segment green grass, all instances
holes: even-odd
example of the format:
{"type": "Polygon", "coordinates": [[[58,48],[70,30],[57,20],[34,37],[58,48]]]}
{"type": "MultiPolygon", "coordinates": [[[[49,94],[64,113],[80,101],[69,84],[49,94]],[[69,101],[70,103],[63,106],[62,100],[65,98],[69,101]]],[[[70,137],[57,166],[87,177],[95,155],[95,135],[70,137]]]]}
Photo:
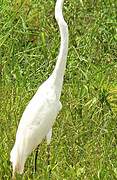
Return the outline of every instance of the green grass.
{"type": "MultiPolygon", "coordinates": [[[[53,136],[51,144],[51,158],[50,167],[52,171],[51,180],[113,180],[117,179],[117,154],[116,150],[117,142],[117,90],[117,43],[116,5],[115,0],[96,0],[83,0],[84,7],[78,0],[65,0],[64,15],[69,27],[69,50],[67,66],[65,74],[64,84],[61,99],[63,108],[59,115],[53,128],[53,136]]],[[[60,38],[57,24],[54,18],[54,1],[50,0],[49,1],[35,0],[31,1],[27,0],[19,0],[15,1],[1,0],[0,3],[0,55],[1,63],[0,67],[2,78],[1,85],[1,111],[0,134],[0,179],[3,180],[11,179],[11,164],[9,160],[9,155],[14,143],[16,130],[23,111],[26,105],[41,83],[48,78],[53,69],[55,64],[60,42],[60,38]]],[[[43,180],[48,180],[48,169],[46,161],[46,143],[44,142],[40,145],[37,173],[33,175],[34,153],[27,159],[25,166],[25,173],[21,176],[17,174],[17,179],[34,180],[38,179],[43,180]]]]}

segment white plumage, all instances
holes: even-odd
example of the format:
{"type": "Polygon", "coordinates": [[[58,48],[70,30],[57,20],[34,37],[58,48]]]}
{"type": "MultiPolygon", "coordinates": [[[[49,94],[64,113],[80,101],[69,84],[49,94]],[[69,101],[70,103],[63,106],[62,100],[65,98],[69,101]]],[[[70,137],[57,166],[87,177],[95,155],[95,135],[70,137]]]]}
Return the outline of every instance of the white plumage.
{"type": "Polygon", "coordinates": [[[64,0],[57,0],[55,8],[55,16],[59,26],[61,37],[61,43],[60,50],[55,68],[53,72],[49,78],[41,85],[27,106],[22,116],[17,130],[15,143],[10,155],[10,159],[12,163],[13,169],[13,174],[16,172],[21,173],[19,174],[23,173],[24,167],[25,162],[27,158],[31,153],[41,142],[46,136],[47,140],[48,145],[49,144],[51,140],[52,131],[52,127],[55,120],[58,114],[62,107],[60,100],[61,91],[63,82],[63,79],[66,63],[68,48],[68,28],[66,23],[64,20],[62,13],[62,8],[64,0]]]}

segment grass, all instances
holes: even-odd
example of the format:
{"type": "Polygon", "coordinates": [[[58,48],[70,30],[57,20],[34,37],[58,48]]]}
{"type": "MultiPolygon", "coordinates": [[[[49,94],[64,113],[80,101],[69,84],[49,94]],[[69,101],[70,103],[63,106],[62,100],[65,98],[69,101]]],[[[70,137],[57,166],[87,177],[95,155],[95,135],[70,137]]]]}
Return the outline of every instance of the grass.
{"type": "MultiPolygon", "coordinates": [[[[117,143],[117,130],[116,126],[117,116],[117,50],[116,42],[117,38],[116,19],[116,4],[114,0],[93,1],[83,0],[83,7],[79,1],[71,0],[72,1],[65,0],[64,15],[69,27],[69,34],[70,38],[68,59],[61,100],[63,105],[63,108],[59,115],[53,128],[53,136],[51,144],[51,158],[50,167],[52,171],[51,178],[53,180],[113,180],[117,179],[117,153],[116,149],[117,143]]],[[[60,38],[57,24],[54,18],[54,1],[20,0],[12,1],[4,0],[0,2],[0,54],[1,64],[0,66],[2,78],[1,85],[1,112],[0,135],[0,179],[4,180],[11,179],[11,165],[9,159],[10,152],[14,143],[16,130],[23,111],[26,105],[41,83],[48,78],[54,67],[59,48],[60,38]]],[[[33,174],[34,152],[29,157],[25,165],[25,171],[23,175],[17,175],[17,179],[35,179],[48,180],[48,169],[46,161],[46,144],[44,141],[40,146],[38,161],[37,173],[33,174]]]]}

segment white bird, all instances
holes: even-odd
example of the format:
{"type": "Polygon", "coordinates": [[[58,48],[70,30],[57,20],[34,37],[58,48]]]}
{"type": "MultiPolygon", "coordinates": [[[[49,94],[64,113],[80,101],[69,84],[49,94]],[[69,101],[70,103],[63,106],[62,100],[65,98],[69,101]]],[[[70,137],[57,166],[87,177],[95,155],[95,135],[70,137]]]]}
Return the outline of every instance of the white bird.
{"type": "Polygon", "coordinates": [[[32,98],[26,108],[22,116],[17,130],[15,143],[13,148],[10,154],[10,161],[12,162],[13,172],[13,176],[14,176],[16,172],[22,174],[24,169],[24,165],[27,158],[31,153],[41,142],[45,137],[47,140],[47,144],[50,144],[52,133],[52,127],[58,114],[62,107],[60,100],[61,93],[63,82],[64,75],[66,64],[68,49],[68,27],[63,17],[62,11],[64,0],[58,0],[56,1],[55,10],[55,17],[60,29],[61,41],[59,53],[55,67],[55,68],[50,76],[38,89],[36,93],[32,98]]]}

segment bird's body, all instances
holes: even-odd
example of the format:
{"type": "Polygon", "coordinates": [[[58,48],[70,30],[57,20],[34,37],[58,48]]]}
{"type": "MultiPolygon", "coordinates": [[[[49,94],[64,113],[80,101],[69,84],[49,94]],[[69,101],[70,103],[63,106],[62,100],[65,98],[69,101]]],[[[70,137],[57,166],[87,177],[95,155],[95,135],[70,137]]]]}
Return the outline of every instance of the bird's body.
{"type": "Polygon", "coordinates": [[[16,141],[13,149],[11,153],[11,160],[13,163],[14,167],[14,171],[21,173],[23,172],[24,166],[25,161],[28,156],[41,142],[48,134],[52,127],[57,115],[61,108],[61,104],[56,94],[56,88],[55,88],[53,83],[52,82],[47,80],[44,84],[42,84],[27,106],[23,114],[19,124],[16,136],[16,141]]]}
{"type": "Polygon", "coordinates": [[[60,30],[61,36],[61,44],[60,51],[59,53],[57,62],[54,70],[50,77],[39,87],[36,93],[30,101],[25,110],[20,121],[16,135],[16,140],[13,148],[11,152],[11,157],[10,159],[12,163],[13,169],[13,175],[15,172],[22,173],[23,173],[24,167],[25,162],[28,156],[41,142],[46,136],[47,140],[48,145],[49,144],[51,139],[52,127],[55,120],[58,114],[62,107],[60,100],[61,91],[62,89],[63,79],[65,68],[67,56],[68,42],[68,29],[66,23],[63,18],[62,13],[62,8],[64,0],[57,0],[55,10],[55,15],[56,19],[58,22],[60,30]]]}

